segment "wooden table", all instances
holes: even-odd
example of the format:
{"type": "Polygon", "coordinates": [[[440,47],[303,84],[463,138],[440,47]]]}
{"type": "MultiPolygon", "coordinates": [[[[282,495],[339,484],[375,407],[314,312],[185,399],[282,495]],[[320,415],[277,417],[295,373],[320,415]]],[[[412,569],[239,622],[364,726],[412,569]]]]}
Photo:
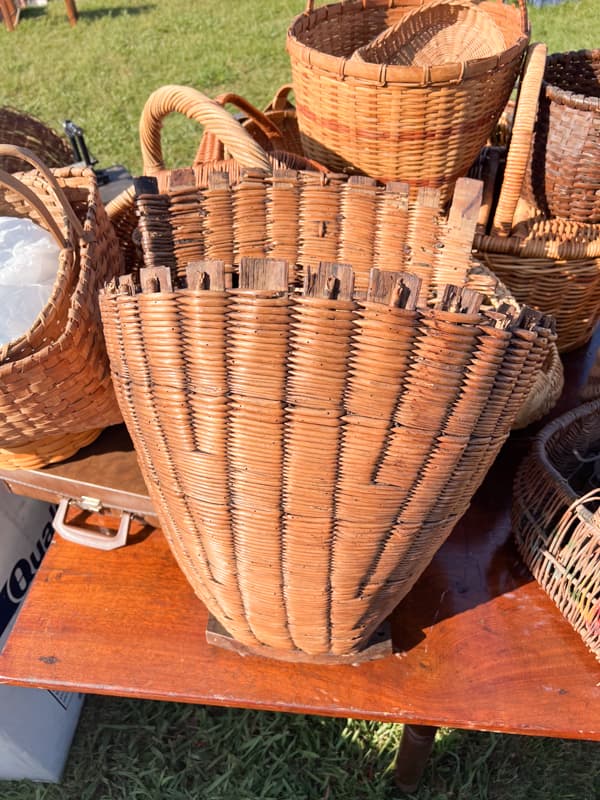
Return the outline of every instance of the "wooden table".
{"type": "MultiPolygon", "coordinates": [[[[237,654],[206,644],[207,613],[174,562],[161,531],[149,524],[136,523],[129,546],[106,554],[56,539],[51,546],[0,659],[0,681],[72,691],[407,723],[398,761],[398,781],[405,789],[416,786],[438,726],[579,739],[600,739],[600,665],[522,564],[510,536],[509,507],[513,472],[531,437],[531,430],[511,437],[466,514],[409,595],[390,616],[396,652],[387,658],[354,666],[291,664],[237,654]]],[[[143,486],[125,430],[115,428],[102,435],[110,444],[103,453],[102,439],[64,465],[28,472],[29,486],[12,484],[19,492],[47,498],[53,495],[52,480],[69,480],[64,474],[102,484],[104,474],[110,476],[106,489],[125,491],[143,501],[143,486]]],[[[569,389],[561,407],[570,405],[594,354],[592,348],[571,358],[567,374],[569,389]]]]}

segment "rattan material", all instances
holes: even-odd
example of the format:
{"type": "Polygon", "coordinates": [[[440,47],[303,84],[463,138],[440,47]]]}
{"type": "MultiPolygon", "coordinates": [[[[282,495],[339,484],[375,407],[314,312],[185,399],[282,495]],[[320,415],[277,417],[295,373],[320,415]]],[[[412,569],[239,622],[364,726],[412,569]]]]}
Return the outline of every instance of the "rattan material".
{"type": "Polygon", "coordinates": [[[479,234],[474,238],[477,255],[511,291],[519,302],[531,306],[556,317],[559,352],[575,349],[588,341],[600,316],[600,226],[559,219],[548,219],[525,202],[521,195],[532,139],[538,100],[546,56],[546,46],[538,44],[530,48],[520,89],[506,161],[506,167],[490,235],[479,234]]]}
{"type": "Polygon", "coordinates": [[[437,65],[463,62],[495,55],[503,51],[506,47],[504,36],[492,17],[467,0],[434,0],[409,12],[402,20],[386,30],[366,45],[357,49],[351,58],[372,63],[411,66],[437,65]]]}
{"type": "MultiPolygon", "coordinates": [[[[9,144],[31,150],[38,156],[45,165],[51,168],[67,166],[73,162],[73,156],[71,148],[67,140],[37,118],[23,112],[5,106],[0,108],[0,143],[9,144]]],[[[27,169],[28,165],[20,159],[9,156],[5,156],[0,159],[0,168],[10,173],[27,169]]]]}
{"type": "Polygon", "coordinates": [[[556,53],[548,57],[539,102],[539,107],[527,177],[524,185],[525,196],[547,216],[561,217],[584,223],[600,223],[600,195],[598,191],[600,184],[600,50],[556,53]]]}
{"type": "Polygon", "coordinates": [[[596,399],[600,399],[600,347],[596,353],[594,362],[591,367],[587,376],[586,381],[580,393],[582,401],[588,401],[596,399]]]}
{"type": "Polygon", "coordinates": [[[436,187],[442,189],[442,201],[450,198],[455,180],[466,173],[490,134],[507,101],[520,68],[529,35],[525,1],[520,0],[520,9],[502,2],[480,3],[503,33],[507,47],[498,55],[470,62],[427,66],[404,66],[367,63],[350,58],[355,51],[402,18],[415,4],[404,0],[372,0],[341,2],[318,8],[309,0],[305,13],[296,18],[288,31],[287,48],[290,56],[298,119],[305,154],[335,171],[362,173],[383,181],[406,180],[416,194],[418,187],[436,187]]]}
{"type": "Polygon", "coordinates": [[[592,470],[600,454],[600,401],[596,400],[559,417],[543,429],[536,438],[531,451],[519,468],[514,485],[512,523],[517,545],[529,569],[588,647],[600,658],[600,493],[597,488],[599,472],[592,470]]]}
{"type": "Polygon", "coordinates": [[[57,278],[49,301],[31,327],[24,335],[4,346],[0,352],[0,464],[6,468],[39,466],[68,456],[100,432],[100,428],[122,421],[112,386],[100,325],[97,291],[104,282],[123,271],[117,241],[100,200],[93,171],[86,168],[62,168],[50,171],[29,151],[0,144],[0,155],[24,157],[35,168],[25,173],[0,173],[2,188],[0,211],[3,215],[29,217],[51,231],[61,248],[57,278]]]}
{"type": "Polygon", "coordinates": [[[555,344],[549,350],[546,360],[530,393],[518,413],[513,425],[515,430],[524,428],[531,424],[540,420],[554,408],[562,394],[564,387],[564,371],[562,362],[557,348],[555,344]]]}
{"type": "Polygon", "coordinates": [[[454,293],[435,309],[413,309],[414,294],[408,307],[327,296],[330,283],[324,280],[316,296],[264,289],[157,291],[157,279],[141,275],[145,293],[130,295],[126,284],[101,296],[101,308],[115,385],[150,493],[175,556],[199,597],[238,642],[270,646],[273,656],[295,652],[333,656],[360,651],[378,624],[408,591],[460,517],[509,432],[514,417],[536,377],[548,344],[548,331],[520,329],[499,313],[492,318],[464,304],[468,296],[454,293]]]}

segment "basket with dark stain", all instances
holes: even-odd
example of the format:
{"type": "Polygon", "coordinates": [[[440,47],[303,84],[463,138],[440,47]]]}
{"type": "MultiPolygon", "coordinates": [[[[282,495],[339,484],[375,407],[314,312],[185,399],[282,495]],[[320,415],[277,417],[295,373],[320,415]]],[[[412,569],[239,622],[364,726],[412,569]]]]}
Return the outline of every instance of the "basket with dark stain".
{"type": "Polygon", "coordinates": [[[69,167],[50,170],[30,151],[0,144],[0,156],[25,160],[34,168],[26,172],[10,174],[0,170],[0,213],[7,216],[27,217],[51,232],[60,248],[57,276],[49,300],[29,330],[0,349],[0,463],[3,468],[33,468],[66,458],[97,437],[103,428],[122,421],[112,386],[100,322],[97,294],[101,284],[122,272],[122,262],[116,238],[99,196],[94,172],[89,168],[69,167]]]}
{"type": "Polygon", "coordinates": [[[514,484],[512,521],[514,533],[520,553],[533,575],[590,649],[600,660],[600,400],[595,400],[557,418],[539,433],[530,452],[520,466],[514,484]]]}

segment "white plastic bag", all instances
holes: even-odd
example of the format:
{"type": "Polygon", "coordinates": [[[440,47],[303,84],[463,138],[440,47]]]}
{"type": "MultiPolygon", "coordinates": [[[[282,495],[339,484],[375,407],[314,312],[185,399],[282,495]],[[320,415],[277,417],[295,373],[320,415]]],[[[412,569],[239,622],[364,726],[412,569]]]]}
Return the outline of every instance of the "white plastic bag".
{"type": "Polygon", "coordinates": [[[4,310],[0,317],[0,344],[6,344],[17,338],[29,329],[48,301],[57,275],[60,250],[52,235],[28,218],[0,217],[0,307],[4,310]]]}

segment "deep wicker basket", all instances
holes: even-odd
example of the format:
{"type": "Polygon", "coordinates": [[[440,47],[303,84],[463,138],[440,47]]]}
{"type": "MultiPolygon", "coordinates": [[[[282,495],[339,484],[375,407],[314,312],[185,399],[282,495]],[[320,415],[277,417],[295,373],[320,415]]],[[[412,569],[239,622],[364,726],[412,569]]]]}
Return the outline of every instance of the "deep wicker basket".
{"type": "Polygon", "coordinates": [[[514,485],[512,521],[514,534],[523,559],[537,580],[590,649],[600,660],[600,493],[598,486],[600,479],[600,400],[596,400],[559,417],[543,429],[536,438],[531,451],[519,468],[514,485]]]}
{"type": "Polygon", "coordinates": [[[57,276],[50,299],[29,330],[17,339],[3,346],[0,351],[0,464],[4,469],[37,467],[66,458],[96,437],[104,427],[122,421],[113,390],[101,329],[97,295],[99,287],[123,270],[116,238],[99,197],[94,172],[87,168],[66,167],[50,171],[31,151],[0,144],[0,156],[23,159],[34,168],[26,172],[10,174],[0,171],[0,214],[30,218],[50,231],[61,248],[57,276]]]}
{"type": "MultiPolygon", "coordinates": [[[[73,161],[73,153],[68,141],[40,120],[26,113],[5,106],[0,108],[0,143],[26,148],[36,154],[41,161],[49,168],[56,168],[70,165],[73,161]]],[[[30,166],[21,159],[10,156],[3,156],[0,160],[0,168],[10,173],[26,169],[30,166]]]]}
{"type": "Polygon", "coordinates": [[[525,0],[519,0],[519,8],[503,2],[483,2],[478,6],[489,15],[505,37],[506,46],[501,53],[485,59],[421,66],[410,66],[367,63],[352,57],[353,53],[414,9],[414,3],[407,0],[350,0],[315,8],[314,0],[308,0],[305,12],[293,21],[287,36],[299,125],[305,154],[333,170],[364,174],[383,181],[400,180],[408,182],[415,194],[419,187],[441,188],[443,202],[450,198],[456,178],[466,175],[481,148],[491,133],[509,97],[521,66],[529,35],[525,0]]]}
{"type": "Polygon", "coordinates": [[[600,224],[600,49],[552,54],[548,57],[542,86],[530,160],[524,185],[525,197],[547,216],[560,217],[583,223],[600,224]]]}
{"type": "Polygon", "coordinates": [[[514,114],[503,180],[489,234],[478,234],[475,238],[476,255],[508,288],[520,302],[556,317],[559,351],[564,352],[575,349],[589,341],[600,315],[600,226],[556,218],[548,219],[525,201],[522,194],[524,179],[529,159],[541,85],[546,62],[546,45],[536,44],[530,48],[514,114]]]}

